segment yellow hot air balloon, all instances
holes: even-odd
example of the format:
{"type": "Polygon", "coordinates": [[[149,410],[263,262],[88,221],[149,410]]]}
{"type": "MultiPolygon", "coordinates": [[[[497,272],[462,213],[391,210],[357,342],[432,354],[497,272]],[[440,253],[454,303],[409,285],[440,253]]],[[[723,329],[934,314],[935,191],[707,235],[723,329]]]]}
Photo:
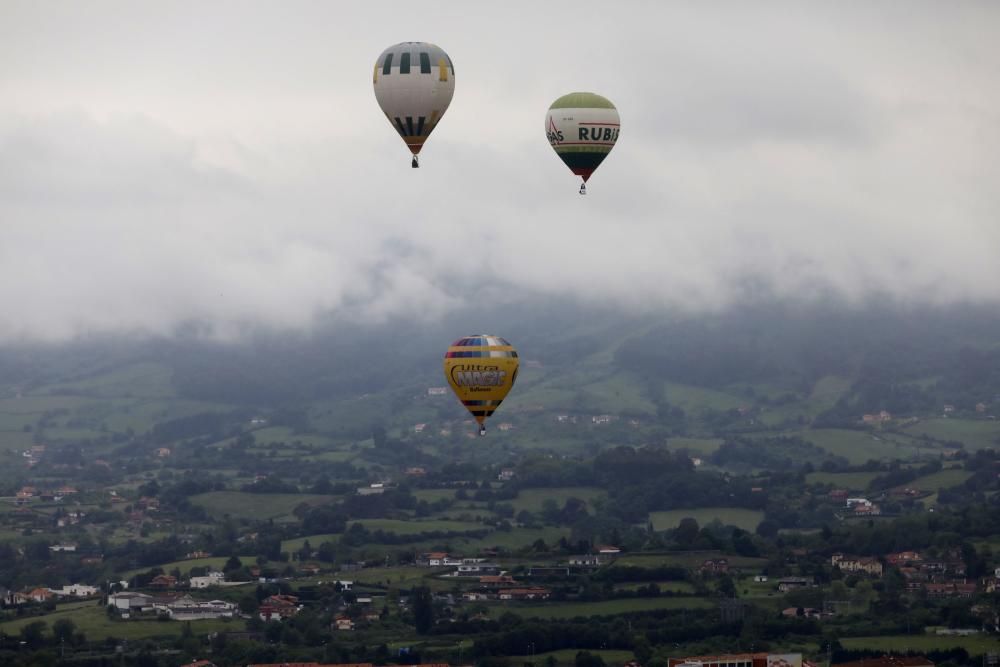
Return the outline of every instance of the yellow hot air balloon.
{"type": "Polygon", "coordinates": [[[479,424],[481,437],[486,432],[485,419],[493,414],[507,395],[516,380],[519,362],[517,352],[509,342],[500,337],[482,334],[462,338],[451,344],[444,358],[444,371],[448,382],[455,393],[479,424]]]}

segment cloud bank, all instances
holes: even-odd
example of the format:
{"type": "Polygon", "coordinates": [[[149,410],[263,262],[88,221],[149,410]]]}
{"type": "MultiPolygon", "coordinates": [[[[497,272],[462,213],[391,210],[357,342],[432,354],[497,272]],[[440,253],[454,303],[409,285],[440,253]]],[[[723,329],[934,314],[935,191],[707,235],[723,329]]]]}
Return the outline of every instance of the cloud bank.
{"type": "Polygon", "coordinates": [[[373,323],[399,317],[434,319],[462,305],[536,295],[639,310],[722,308],[759,290],[789,300],[833,293],[846,299],[887,298],[916,303],[1000,302],[1000,90],[996,85],[1000,9],[993,5],[877,4],[860,8],[782,3],[751,7],[653,3],[508,3],[502,6],[428,3],[407,17],[360,3],[88,3],[87,8],[14,2],[0,10],[0,339],[66,339],[82,333],[128,331],[168,333],[187,321],[206,322],[217,336],[232,336],[255,326],[308,329],[320,318],[373,323]],[[406,150],[376,107],[369,77],[372,62],[385,46],[402,40],[434,40],[456,62],[456,99],[422,155],[422,169],[411,171],[406,150]],[[599,91],[617,104],[624,123],[619,143],[580,198],[575,179],[551,152],[543,133],[543,116],[551,100],[574,89],[599,91]]]}

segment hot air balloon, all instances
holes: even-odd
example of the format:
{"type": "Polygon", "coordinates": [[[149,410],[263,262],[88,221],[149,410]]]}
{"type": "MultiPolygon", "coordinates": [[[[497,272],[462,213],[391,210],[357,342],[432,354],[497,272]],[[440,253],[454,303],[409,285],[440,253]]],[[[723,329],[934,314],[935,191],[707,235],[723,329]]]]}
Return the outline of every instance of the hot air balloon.
{"type": "Polygon", "coordinates": [[[549,142],[558,155],[574,174],[582,177],[583,181],[580,188],[580,194],[586,194],[586,182],[612,149],[619,135],[620,121],[617,110],[609,100],[597,94],[584,92],[574,92],[558,98],[549,108],[546,119],[546,132],[549,142]]]}
{"type": "Polygon", "coordinates": [[[453,96],[455,81],[454,67],[448,55],[436,45],[424,42],[404,42],[388,48],[378,58],[374,68],[373,84],[377,102],[390,122],[406,143],[412,154],[412,168],[418,168],[418,155],[425,142],[448,108],[453,96]]]}
{"type": "Polygon", "coordinates": [[[484,334],[465,337],[455,341],[449,348],[444,358],[444,370],[448,383],[466,408],[475,418],[480,427],[479,432],[482,437],[486,433],[485,419],[493,414],[507,395],[516,380],[519,362],[517,352],[509,342],[500,337],[484,334]]]}

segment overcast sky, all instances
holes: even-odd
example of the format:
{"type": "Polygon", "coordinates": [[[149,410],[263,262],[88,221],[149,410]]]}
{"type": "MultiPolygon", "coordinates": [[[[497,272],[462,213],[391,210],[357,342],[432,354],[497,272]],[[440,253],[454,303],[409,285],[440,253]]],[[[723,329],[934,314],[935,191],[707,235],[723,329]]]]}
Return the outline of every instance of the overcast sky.
{"type": "Polygon", "coordinates": [[[512,300],[525,293],[640,309],[724,307],[761,284],[784,298],[808,298],[831,291],[854,300],[877,294],[914,302],[1000,301],[1000,3],[474,2],[59,2],[2,0],[0,9],[0,338],[67,338],[81,332],[132,331],[168,332],[183,321],[204,320],[223,336],[253,324],[303,328],[322,315],[376,322],[388,315],[430,319],[485,295],[512,300]],[[449,52],[457,70],[455,99],[412,171],[406,149],[376,105],[371,83],[373,62],[391,43],[431,40],[449,52]],[[621,139],[580,197],[577,180],[553,153],[544,136],[544,114],[553,99],[577,89],[596,92],[614,101],[622,117],[621,139]]]}

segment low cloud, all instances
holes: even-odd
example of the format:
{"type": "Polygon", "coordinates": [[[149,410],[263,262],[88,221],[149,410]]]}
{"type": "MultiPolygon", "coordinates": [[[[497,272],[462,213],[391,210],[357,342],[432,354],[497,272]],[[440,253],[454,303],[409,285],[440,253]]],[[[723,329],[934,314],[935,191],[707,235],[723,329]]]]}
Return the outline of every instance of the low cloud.
{"type": "MultiPolygon", "coordinates": [[[[397,317],[434,319],[460,307],[539,295],[638,310],[712,310],[761,293],[796,300],[835,294],[852,301],[879,297],[919,303],[1000,302],[998,162],[1000,151],[1000,95],[991,84],[1000,49],[981,26],[997,19],[996,11],[941,17],[935,5],[913,5],[906,17],[880,12],[721,12],[636,3],[602,30],[549,6],[536,27],[496,12],[482,17],[502,35],[517,30],[521,44],[516,50],[493,34],[476,36],[477,17],[429,19],[408,27],[450,49],[459,76],[455,102],[424,153],[420,171],[410,170],[405,150],[375,106],[366,73],[391,33],[361,4],[344,13],[305,4],[280,28],[269,28],[270,10],[261,5],[243,17],[270,38],[267,62],[247,49],[247,34],[196,35],[192,51],[140,51],[131,61],[128,42],[101,11],[84,19],[95,33],[65,47],[80,60],[62,63],[55,47],[67,28],[58,17],[29,44],[11,32],[21,60],[0,68],[0,185],[0,339],[64,339],[83,333],[122,331],[169,333],[184,322],[205,322],[216,337],[231,337],[256,326],[308,329],[319,319],[378,323],[397,317]],[[546,146],[541,121],[551,99],[585,86],[617,103],[623,119],[622,139],[592,180],[588,197],[575,195],[576,181],[546,146]],[[548,28],[557,18],[568,23],[565,40],[604,40],[595,61],[574,66],[548,28]],[[314,25],[332,13],[356,27],[321,45],[314,25]],[[939,41],[908,44],[937,25],[939,41]],[[88,65],[85,48],[104,38],[88,65]],[[247,60],[235,59],[226,46],[238,47],[247,60]]],[[[176,21],[175,10],[131,17],[155,44],[176,21]]],[[[5,25],[29,22],[33,10],[18,5],[5,25]]],[[[228,19],[222,11],[205,17],[210,26],[228,19]]]]}

